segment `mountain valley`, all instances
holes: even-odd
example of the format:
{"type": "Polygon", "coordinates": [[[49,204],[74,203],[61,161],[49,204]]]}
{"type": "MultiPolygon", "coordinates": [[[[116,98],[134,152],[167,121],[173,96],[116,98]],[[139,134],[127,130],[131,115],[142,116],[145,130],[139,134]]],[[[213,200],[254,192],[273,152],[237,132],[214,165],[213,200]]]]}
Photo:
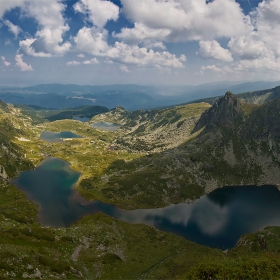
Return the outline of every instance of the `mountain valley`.
{"type": "MultiPolygon", "coordinates": [[[[280,123],[280,98],[269,100],[271,90],[262,92],[266,98],[240,98],[230,92],[210,104],[205,101],[161,109],[129,111],[119,106],[109,111],[105,108],[87,122],[65,119],[51,121],[45,119],[46,111],[39,112],[43,109],[15,106],[2,102],[0,106],[1,170],[0,200],[2,205],[0,214],[1,250],[0,270],[2,279],[110,279],[114,278],[153,279],[211,279],[232,279],[230,275],[237,275],[236,279],[246,279],[253,268],[257,279],[272,279],[280,276],[279,247],[279,227],[268,227],[257,232],[243,235],[234,247],[224,251],[199,245],[172,234],[160,231],[151,226],[122,222],[100,213],[86,216],[67,228],[42,227],[37,220],[38,205],[31,203],[24,194],[9,182],[22,171],[34,169],[48,156],[60,158],[70,163],[72,169],[81,174],[76,186],[78,193],[88,200],[95,199],[116,205],[123,209],[157,208],[176,203],[191,202],[219,187],[249,185],[278,185],[280,181],[279,127],[280,123]],[[70,131],[84,137],[65,139],[59,142],[44,142],[38,138],[42,131],[70,131]],[[101,121],[114,123],[122,125],[116,132],[109,132],[93,128],[90,124],[101,121]]],[[[64,114],[63,118],[68,116],[68,110],[57,110],[54,115],[64,114]]],[[[77,110],[80,117],[82,112],[77,110]]],[[[72,113],[71,118],[77,113],[72,113]]]]}

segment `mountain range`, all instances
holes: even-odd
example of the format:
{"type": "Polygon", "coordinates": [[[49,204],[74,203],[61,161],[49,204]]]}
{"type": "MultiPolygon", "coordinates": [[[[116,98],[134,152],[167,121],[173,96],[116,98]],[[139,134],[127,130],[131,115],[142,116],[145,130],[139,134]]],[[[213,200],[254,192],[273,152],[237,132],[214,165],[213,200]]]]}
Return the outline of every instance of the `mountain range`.
{"type": "MultiPolygon", "coordinates": [[[[181,202],[191,202],[221,186],[260,185],[269,184],[279,186],[280,178],[280,106],[279,87],[234,95],[228,90],[223,96],[159,109],[130,111],[120,106],[111,109],[95,106],[87,106],[73,109],[51,110],[36,103],[31,106],[13,105],[0,101],[0,200],[1,204],[0,219],[0,270],[2,279],[109,279],[116,278],[153,279],[247,279],[251,277],[258,279],[276,279],[280,277],[279,261],[280,239],[280,227],[268,227],[257,232],[241,236],[234,248],[224,251],[199,245],[172,234],[160,231],[150,226],[122,222],[100,213],[87,216],[67,228],[42,227],[38,222],[38,206],[29,201],[22,192],[9,182],[22,171],[35,169],[46,156],[58,157],[71,163],[71,168],[82,173],[75,187],[87,200],[96,199],[116,205],[123,209],[155,208],[181,202]],[[54,132],[71,131],[84,137],[55,143],[45,143],[39,139],[40,133],[45,130],[54,132]],[[114,133],[94,129],[90,124],[100,121],[117,123],[122,126],[114,133]],[[92,119],[85,123],[73,120],[73,116],[81,116],[87,112],[92,119]]],[[[53,94],[43,94],[35,87],[33,94],[15,93],[25,98],[37,95],[53,96],[53,94]]],[[[61,97],[70,96],[66,91],[61,97]]],[[[45,92],[50,89],[46,85],[45,92]]]]}
{"type": "Polygon", "coordinates": [[[71,84],[66,85],[58,84],[44,84],[27,87],[18,88],[14,87],[0,87],[0,99],[7,103],[17,104],[34,105],[40,106],[49,109],[57,109],[70,108],[89,105],[90,106],[97,105],[107,107],[111,109],[119,105],[129,110],[158,108],[192,101],[193,100],[221,95],[228,90],[234,93],[247,92],[272,88],[279,85],[280,81],[270,82],[235,82],[225,81],[223,82],[211,83],[194,86],[143,86],[130,84],[122,85],[88,86],[83,86],[71,84]]]}

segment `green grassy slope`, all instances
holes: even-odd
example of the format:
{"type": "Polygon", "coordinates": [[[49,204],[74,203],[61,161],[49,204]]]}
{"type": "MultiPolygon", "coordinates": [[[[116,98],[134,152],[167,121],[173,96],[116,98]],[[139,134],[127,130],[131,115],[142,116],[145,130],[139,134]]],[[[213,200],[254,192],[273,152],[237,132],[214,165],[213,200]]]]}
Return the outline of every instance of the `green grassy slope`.
{"type": "MultiPolygon", "coordinates": [[[[277,181],[279,172],[279,102],[274,101],[261,106],[249,105],[229,94],[220,101],[217,107],[212,107],[189,129],[190,137],[175,147],[156,154],[131,153],[124,145],[118,149],[114,141],[119,134],[98,131],[86,123],[70,120],[64,120],[32,126],[30,116],[25,116],[15,109],[0,114],[0,134],[5,147],[1,154],[7,153],[2,164],[8,170],[8,160],[14,159],[9,177],[15,176],[19,171],[32,168],[45,158],[44,153],[62,158],[70,162],[72,168],[83,173],[77,185],[78,191],[87,198],[96,198],[127,208],[156,207],[195,198],[216,187],[229,184],[244,184],[257,183],[261,184],[269,179],[277,181]],[[61,131],[69,130],[84,137],[57,143],[45,143],[37,139],[41,130],[61,131]]],[[[40,279],[211,279],[278,279],[280,273],[279,248],[279,227],[270,227],[258,233],[242,236],[235,247],[226,253],[194,244],[172,234],[164,233],[146,225],[133,225],[110,218],[102,214],[98,214],[85,217],[68,228],[54,229],[40,226],[37,222],[37,206],[27,200],[24,194],[5,180],[0,178],[0,201],[1,205],[0,218],[0,271],[1,279],[40,279]]],[[[186,118],[198,116],[208,107],[201,104],[201,107],[189,107],[175,108],[171,115],[167,109],[159,112],[157,122],[165,121],[165,125],[158,125],[164,131],[186,118]],[[179,113],[181,119],[173,123],[169,120],[179,113]]],[[[148,123],[144,126],[144,131],[136,132],[135,137],[145,136],[150,129],[148,123]]],[[[148,120],[148,112],[139,112],[136,120],[148,120]]]]}
{"type": "Polygon", "coordinates": [[[153,228],[143,225],[132,225],[98,214],[86,217],[68,228],[54,229],[40,226],[37,221],[37,206],[26,199],[24,193],[20,191],[9,183],[10,178],[16,177],[19,171],[33,168],[45,157],[44,153],[50,153],[72,161],[73,168],[82,168],[85,177],[91,170],[92,160],[101,166],[94,169],[98,177],[107,163],[113,161],[118,157],[128,159],[136,157],[125,152],[121,154],[107,149],[108,144],[112,141],[115,136],[111,133],[100,132],[81,122],[68,120],[44,124],[33,128],[30,116],[23,115],[15,108],[9,106],[9,113],[4,112],[0,114],[1,160],[1,174],[6,176],[0,178],[0,236],[0,279],[65,279],[82,279],[149,278],[154,276],[163,277],[170,275],[174,278],[180,278],[191,267],[201,260],[201,256],[219,259],[222,255],[220,251],[199,246],[174,235],[160,232],[153,228]],[[41,129],[48,129],[53,131],[70,130],[83,136],[85,138],[66,141],[62,143],[44,143],[38,139],[41,129]]]}
{"type": "Polygon", "coordinates": [[[31,117],[33,121],[34,124],[42,123],[46,121],[53,121],[65,119],[72,119],[75,117],[87,118],[91,118],[94,116],[99,114],[108,112],[108,108],[107,108],[103,106],[85,106],[73,108],[69,108],[57,110],[51,110],[34,105],[27,105],[19,104],[15,106],[20,109],[27,116],[31,117]]]}
{"type": "Polygon", "coordinates": [[[120,148],[124,148],[133,152],[153,152],[151,153],[158,152],[175,147],[182,143],[190,138],[193,127],[200,116],[210,105],[206,103],[201,103],[197,104],[192,104],[181,106],[177,106],[170,109],[147,110],[145,111],[141,110],[137,111],[129,112],[119,107],[105,114],[98,115],[91,120],[91,122],[102,121],[106,121],[121,124],[122,126],[118,133],[116,140],[113,143],[120,148]]]}
{"type": "Polygon", "coordinates": [[[279,114],[280,104],[279,100],[269,102],[261,106],[249,104],[237,99],[234,95],[228,93],[225,97],[221,98],[215,105],[202,114],[193,131],[193,137],[179,146],[153,155],[145,156],[129,162],[117,161],[110,166],[106,172],[107,176],[103,183],[102,193],[114,203],[129,208],[134,207],[138,208],[159,207],[173,203],[181,202],[196,199],[204,193],[221,186],[229,185],[276,184],[280,183],[279,144],[280,118],[279,114]]]}

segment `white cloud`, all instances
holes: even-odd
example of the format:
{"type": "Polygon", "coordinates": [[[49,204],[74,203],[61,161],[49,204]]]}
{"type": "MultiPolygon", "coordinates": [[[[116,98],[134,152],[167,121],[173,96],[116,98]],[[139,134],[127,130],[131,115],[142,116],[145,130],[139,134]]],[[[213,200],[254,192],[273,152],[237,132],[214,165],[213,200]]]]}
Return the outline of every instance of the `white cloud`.
{"type": "Polygon", "coordinates": [[[170,53],[166,51],[160,52],[153,51],[152,49],[148,50],[147,48],[141,48],[135,44],[131,46],[121,42],[116,42],[114,46],[107,51],[106,55],[113,60],[123,63],[128,64],[136,64],[142,66],[153,65],[157,65],[167,67],[182,68],[183,66],[181,58],[177,58],[176,55],[170,53]]]}
{"type": "Polygon", "coordinates": [[[233,73],[234,72],[232,68],[228,66],[224,66],[223,70],[225,71],[223,72],[229,73],[233,73]]]}
{"type": "Polygon", "coordinates": [[[139,23],[136,22],[134,28],[122,28],[121,33],[116,34],[114,31],[113,36],[122,40],[125,42],[134,44],[135,43],[145,42],[149,41],[153,41],[155,40],[160,41],[165,40],[165,38],[172,32],[168,29],[155,29],[147,27],[145,24],[139,23]]]}
{"type": "Polygon", "coordinates": [[[96,56],[102,56],[109,48],[107,41],[108,32],[105,30],[101,30],[97,28],[92,28],[84,27],[78,31],[77,35],[73,39],[76,45],[76,50],[79,51],[89,53],[96,56]]]}
{"type": "MultiPolygon", "coordinates": [[[[0,19],[5,13],[5,12],[20,6],[22,14],[26,17],[34,18],[38,24],[38,30],[35,35],[35,37],[20,41],[20,49],[27,54],[33,56],[46,57],[62,55],[68,51],[72,45],[68,42],[63,42],[63,34],[69,30],[69,26],[65,23],[65,19],[63,18],[63,14],[65,7],[61,0],[14,0],[10,1],[0,1],[0,19]]],[[[13,33],[17,36],[21,29],[10,22],[6,20],[5,23],[13,33]]]]}
{"type": "Polygon", "coordinates": [[[68,66],[74,66],[82,64],[81,63],[77,61],[70,61],[65,64],[68,66]]]}
{"type": "Polygon", "coordinates": [[[220,73],[224,72],[223,70],[215,65],[211,65],[207,66],[203,66],[201,67],[201,71],[203,72],[207,70],[215,72],[219,72],[220,73]]]}
{"type": "Polygon", "coordinates": [[[180,61],[185,62],[187,61],[187,59],[185,55],[183,53],[180,57],[180,61]]]}
{"type": "Polygon", "coordinates": [[[5,40],[5,45],[8,46],[6,45],[11,45],[12,44],[10,40],[5,40]]]}
{"type": "Polygon", "coordinates": [[[127,66],[123,65],[122,65],[119,67],[122,72],[129,73],[130,71],[127,66]]]}
{"type": "Polygon", "coordinates": [[[90,60],[86,60],[81,63],[82,62],[77,61],[73,60],[75,61],[70,61],[65,64],[68,66],[75,66],[83,64],[86,65],[93,64],[97,64],[99,63],[97,59],[95,58],[94,58],[90,60]]]}
{"type": "Polygon", "coordinates": [[[167,51],[159,52],[143,47],[142,48],[137,45],[128,45],[123,42],[115,42],[114,46],[109,46],[107,43],[108,32],[94,27],[93,28],[83,27],[73,39],[76,45],[76,49],[77,51],[89,53],[95,56],[100,56],[116,62],[127,64],[136,64],[141,66],[150,65],[158,65],[166,67],[170,67],[181,68],[185,66],[181,63],[186,61],[186,57],[182,55],[179,59],[175,55],[168,52],[167,51]]]}
{"type": "Polygon", "coordinates": [[[200,48],[198,52],[197,53],[200,57],[205,58],[211,58],[219,60],[228,61],[230,62],[233,61],[232,55],[231,54],[229,50],[222,48],[218,42],[214,40],[212,41],[200,41],[199,44],[200,48]]]}
{"type": "Polygon", "coordinates": [[[254,32],[248,36],[244,36],[236,38],[232,38],[228,44],[229,47],[232,52],[242,60],[252,60],[267,56],[266,55],[269,51],[264,41],[261,40],[258,35],[254,32]]]}
{"type": "Polygon", "coordinates": [[[1,58],[5,66],[8,66],[6,67],[10,66],[11,63],[7,61],[6,60],[4,56],[1,56],[1,58]]]}
{"type": "Polygon", "coordinates": [[[11,22],[9,20],[5,20],[4,23],[9,29],[9,31],[10,31],[15,35],[16,39],[21,31],[22,31],[20,27],[16,25],[15,25],[11,22]]]}
{"type": "Polygon", "coordinates": [[[87,65],[92,64],[97,64],[100,62],[95,58],[94,58],[90,60],[83,61],[83,64],[87,65]]]}
{"type": "Polygon", "coordinates": [[[82,58],[86,57],[85,56],[84,54],[78,54],[77,57],[82,58]]]}
{"type": "Polygon", "coordinates": [[[144,45],[145,47],[150,49],[155,48],[164,49],[162,50],[166,49],[166,47],[162,42],[156,41],[147,41],[149,42],[144,42],[144,45]]]}
{"type": "Polygon", "coordinates": [[[2,18],[5,13],[6,12],[12,10],[13,8],[20,7],[24,4],[25,0],[10,0],[8,1],[0,1],[0,19],[2,18]]]}
{"type": "Polygon", "coordinates": [[[20,71],[33,71],[33,69],[31,65],[29,65],[22,60],[22,55],[23,57],[22,53],[20,56],[19,54],[14,57],[14,58],[16,62],[16,66],[19,67],[20,71]]]}
{"type": "Polygon", "coordinates": [[[250,17],[244,15],[238,3],[233,0],[216,0],[207,4],[205,0],[152,0],[148,1],[144,0],[133,1],[129,0],[121,0],[123,5],[123,10],[128,17],[135,22],[135,28],[131,29],[123,28],[120,34],[114,34],[119,38],[129,41],[137,40],[137,35],[143,40],[147,39],[163,41],[169,41],[206,40],[212,40],[216,38],[238,36],[248,33],[253,28],[250,22],[250,17]]]}
{"type": "Polygon", "coordinates": [[[250,71],[254,70],[261,71],[280,71],[280,32],[279,34],[280,26],[280,2],[275,0],[261,2],[255,10],[250,14],[253,19],[254,29],[255,30],[243,36],[233,36],[228,44],[231,51],[236,57],[237,61],[235,64],[235,70],[242,71],[250,71]]]}
{"type": "Polygon", "coordinates": [[[237,71],[246,71],[254,73],[259,72],[274,72],[279,73],[280,69],[280,57],[276,58],[273,56],[267,56],[262,58],[253,60],[239,60],[241,61],[235,63],[234,69],[237,71]]]}
{"type": "Polygon", "coordinates": [[[65,19],[63,17],[63,13],[65,9],[65,5],[59,0],[42,0],[38,1],[32,0],[27,0],[21,9],[24,11],[25,16],[34,18],[37,22],[39,26],[39,29],[36,33],[35,37],[20,41],[20,49],[27,54],[33,56],[44,57],[59,56],[64,54],[70,50],[71,46],[70,42],[63,42],[63,34],[69,30],[69,26],[65,23],[65,19]]]}
{"type": "Polygon", "coordinates": [[[277,26],[279,26],[280,24],[280,20],[279,16],[280,12],[280,2],[276,0],[272,0],[268,1],[263,1],[259,4],[257,10],[251,13],[257,17],[257,19],[258,25],[262,25],[264,22],[267,27],[269,27],[267,29],[273,30],[277,31],[277,26]]]}
{"type": "Polygon", "coordinates": [[[119,15],[119,7],[111,2],[110,1],[92,0],[81,0],[75,4],[74,7],[75,11],[78,12],[82,13],[88,17],[86,18],[96,26],[101,28],[102,27],[110,20],[117,20],[119,15]]]}

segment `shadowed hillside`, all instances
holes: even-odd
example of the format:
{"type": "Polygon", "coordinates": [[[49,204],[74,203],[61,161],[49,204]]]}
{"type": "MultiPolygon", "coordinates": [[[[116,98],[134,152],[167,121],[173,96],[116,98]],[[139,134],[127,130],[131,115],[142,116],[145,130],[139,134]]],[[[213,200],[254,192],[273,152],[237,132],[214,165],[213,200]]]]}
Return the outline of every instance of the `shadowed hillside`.
{"type": "MultiPolygon", "coordinates": [[[[205,192],[209,192],[218,187],[228,185],[251,185],[276,184],[280,183],[279,144],[280,118],[279,114],[280,106],[280,99],[274,100],[260,106],[246,103],[228,91],[225,96],[216,101],[214,105],[204,112],[196,123],[189,138],[185,138],[185,142],[180,144],[175,138],[176,147],[128,162],[118,161],[111,165],[106,172],[106,179],[100,182],[103,186],[101,190],[107,200],[122,207],[131,208],[138,207],[142,208],[159,207],[170,204],[196,199],[205,192]]],[[[122,147],[131,148],[131,143],[123,138],[122,147]]],[[[135,139],[141,139],[142,132],[134,135],[135,139]]],[[[99,179],[92,177],[92,185],[96,184],[97,179],[100,185],[99,179]]],[[[143,152],[145,146],[142,145],[139,150],[143,152]]],[[[137,152],[137,145],[133,147],[137,152]]]]}

